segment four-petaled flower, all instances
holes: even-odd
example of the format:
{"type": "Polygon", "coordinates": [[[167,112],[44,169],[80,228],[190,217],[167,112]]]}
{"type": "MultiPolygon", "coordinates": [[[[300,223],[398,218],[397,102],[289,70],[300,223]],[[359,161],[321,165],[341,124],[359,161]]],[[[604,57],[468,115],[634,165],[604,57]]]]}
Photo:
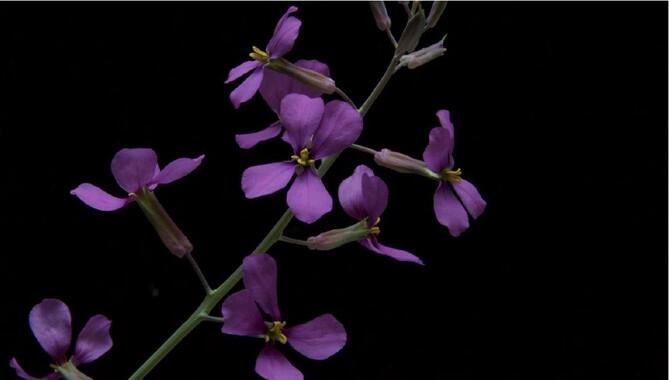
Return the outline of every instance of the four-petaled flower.
{"type": "Polygon", "coordinates": [[[453,149],[454,145],[454,132],[448,110],[441,110],[436,113],[442,127],[433,128],[430,132],[428,145],[423,154],[423,158],[429,169],[438,174],[441,179],[434,195],[434,209],[437,220],[448,229],[451,234],[457,237],[469,227],[468,213],[475,219],[479,217],[486,207],[486,203],[473,184],[461,178],[461,169],[454,169],[453,149]]]}
{"type": "Polygon", "coordinates": [[[29,321],[32,332],[43,349],[47,352],[54,362],[51,366],[55,371],[44,377],[35,377],[26,373],[15,358],[11,358],[10,365],[16,372],[17,376],[27,380],[56,380],[61,376],[70,379],[92,380],[77,369],[78,365],[89,363],[97,359],[109,350],[113,344],[109,332],[111,325],[111,321],[103,315],[99,314],[90,318],[80,332],[76,342],[74,354],[67,360],[67,356],[71,343],[71,312],[65,303],[57,299],[45,299],[31,309],[29,316],[29,321]]]}
{"type": "Polygon", "coordinates": [[[300,325],[288,326],[281,318],[277,297],[277,268],[274,259],[266,254],[253,254],[245,258],[242,264],[244,289],[227,297],[221,309],[224,320],[222,332],[226,334],[257,337],[263,339],[265,344],[256,361],[255,370],[259,375],[268,380],[303,380],[303,374],[289,362],[286,357],[277,350],[276,346],[287,343],[302,355],[315,360],[323,360],[333,355],[343,348],[347,340],[346,331],[340,322],[330,314],[324,314],[300,325]],[[261,311],[271,319],[266,323],[261,311]]]}
{"type": "Polygon", "coordinates": [[[285,130],[283,139],[291,145],[294,151],[291,161],[273,163],[246,168],[242,176],[242,188],[247,198],[254,198],[273,193],[285,187],[295,175],[295,179],[287,194],[287,204],[298,219],[306,223],[312,223],[332,209],[332,199],[322,182],[314,167],[315,161],[340,152],[356,141],[362,130],[362,119],[359,113],[346,102],[334,100],[325,104],[321,98],[313,98],[298,94],[289,94],[283,98],[280,108],[280,120],[285,130]]]}
{"type": "Polygon", "coordinates": [[[365,239],[359,240],[360,244],[373,252],[393,258],[400,261],[406,261],[423,264],[419,258],[409,252],[385,246],[379,243],[377,238],[380,232],[379,224],[380,218],[388,203],[388,187],[382,179],[374,175],[373,171],[365,165],[359,165],[351,176],[342,181],[338,190],[338,195],[341,206],[348,215],[358,220],[366,220],[370,233],[365,239]]]}

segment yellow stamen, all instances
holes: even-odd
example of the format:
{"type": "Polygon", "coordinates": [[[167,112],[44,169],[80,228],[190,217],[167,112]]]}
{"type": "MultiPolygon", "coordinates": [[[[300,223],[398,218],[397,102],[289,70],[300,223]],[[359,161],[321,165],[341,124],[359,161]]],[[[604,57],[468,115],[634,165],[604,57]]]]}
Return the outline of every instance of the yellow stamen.
{"type": "Polygon", "coordinates": [[[369,233],[373,235],[379,235],[381,231],[379,226],[377,225],[380,223],[381,219],[380,217],[377,217],[377,219],[373,226],[369,229],[369,233]]]}
{"type": "Polygon", "coordinates": [[[292,155],[291,158],[292,161],[296,161],[298,165],[305,167],[308,166],[312,166],[316,160],[310,159],[310,153],[308,149],[309,148],[304,148],[299,152],[299,156],[297,155],[292,155]]]}
{"type": "Polygon", "coordinates": [[[260,49],[255,46],[252,47],[253,52],[252,52],[248,55],[253,59],[261,62],[265,64],[269,63],[269,54],[266,52],[260,49]]]}
{"type": "Polygon", "coordinates": [[[282,333],[282,329],[286,326],[286,322],[275,321],[270,324],[269,322],[267,332],[263,337],[266,343],[271,342],[273,343],[278,341],[278,342],[283,344],[287,343],[287,337],[282,333]]]}
{"type": "Polygon", "coordinates": [[[451,183],[457,183],[461,181],[462,170],[458,169],[454,171],[449,169],[445,169],[441,171],[441,176],[443,180],[448,182],[451,183]]]}

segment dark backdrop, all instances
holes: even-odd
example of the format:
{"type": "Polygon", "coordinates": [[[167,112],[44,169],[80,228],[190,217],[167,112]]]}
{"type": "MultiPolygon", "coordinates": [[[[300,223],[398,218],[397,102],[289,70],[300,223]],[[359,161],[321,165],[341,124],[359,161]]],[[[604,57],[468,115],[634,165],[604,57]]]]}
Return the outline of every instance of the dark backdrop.
{"type": "MultiPolygon", "coordinates": [[[[428,66],[396,75],[367,117],[361,143],[421,155],[438,109],[451,109],[457,135],[456,160],[488,201],[487,211],[460,239],[454,239],[433,219],[432,182],[374,167],[391,187],[391,201],[383,220],[384,242],[416,252],[426,263],[425,268],[386,259],[354,245],[327,254],[278,243],[273,251],[278,261],[280,302],[288,323],[305,321],[324,312],[332,312],[345,324],[350,338],[344,350],[326,362],[314,362],[289,352],[289,358],[311,379],[666,379],[667,299],[667,3],[453,3],[449,4],[443,22],[424,39],[431,43],[448,31],[446,56],[428,66]]],[[[245,59],[252,45],[264,46],[286,4],[172,4],[3,4],[0,8],[0,105],[2,305],[0,362],[6,363],[15,354],[34,374],[46,371],[47,358],[31,335],[26,318],[31,307],[45,297],[59,297],[71,306],[76,333],[91,314],[103,313],[113,319],[114,350],[84,370],[97,379],[125,379],[189,314],[201,300],[201,288],[187,264],[168,254],[136,205],[109,214],[90,209],[67,193],[81,182],[91,181],[121,196],[108,168],[113,154],[122,147],[149,146],[157,150],[161,164],[182,156],[208,155],[200,168],[189,177],[158,190],[159,198],[194,244],[194,253],[213,283],[220,283],[256,245],[285,207],[284,193],[246,202],[239,185],[241,171],[247,166],[285,158],[289,151],[277,140],[243,152],[234,143],[233,134],[265,127],[275,117],[258,97],[235,112],[227,97],[233,87],[222,84],[229,69],[245,59]]],[[[339,86],[360,104],[380,77],[392,51],[385,36],[376,29],[366,4],[301,4],[302,32],[290,59],[316,58],[328,63],[339,86]]],[[[254,379],[253,364],[260,346],[258,341],[221,335],[216,324],[204,324],[190,336],[149,376],[153,379],[254,379]]],[[[365,154],[347,151],[324,181],[332,192],[359,162],[374,165],[365,154]]],[[[339,208],[310,227],[294,222],[287,233],[298,238],[350,221],[339,208]]],[[[397,3],[389,4],[397,32],[405,18],[397,3]]],[[[6,367],[1,377],[14,376],[6,367]]]]}

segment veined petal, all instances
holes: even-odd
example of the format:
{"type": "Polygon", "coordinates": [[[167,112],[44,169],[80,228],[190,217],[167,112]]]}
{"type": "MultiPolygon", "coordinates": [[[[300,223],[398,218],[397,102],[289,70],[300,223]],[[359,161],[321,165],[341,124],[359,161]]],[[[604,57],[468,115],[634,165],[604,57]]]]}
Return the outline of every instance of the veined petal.
{"type": "Polygon", "coordinates": [[[293,176],[295,172],[295,164],[289,161],[286,161],[249,167],[243,172],[242,177],[241,185],[246,197],[251,199],[273,193],[285,187],[293,176]]]}
{"type": "Polygon", "coordinates": [[[364,165],[357,166],[352,175],[342,181],[338,189],[338,196],[340,204],[346,213],[354,219],[361,220],[367,217],[367,213],[362,186],[362,177],[373,175],[373,173],[371,169],[364,165]]]}
{"type": "Polygon", "coordinates": [[[230,93],[230,99],[235,109],[239,108],[241,104],[247,101],[253,97],[258,90],[263,79],[264,71],[265,71],[263,67],[259,66],[237,87],[230,93]]]}
{"type": "Polygon", "coordinates": [[[279,135],[281,131],[282,127],[280,122],[276,121],[266,128],[257,132],[244,134],[237,134],[235,137],[237,143],[241,148],[246,149],[251,148],[260,142],[273,138],[279,135]]]}
{"type": "Polygon", "coordinates": [[[246,288],[227,297],[221,307],[221,312],[224,319],[224,323],[221,330],[224,334],[259,337],[265,332],[266,328],[265,324],[256,304],[250,293],[246,288]]]}
{"type": "Polygon", "coordinates": [[[277,268],[275,260],[269,255],[264,253],[256,253],[248,256],[244,258],[242,266],[243,270],[243,279],[245,287],[249,292],[251,296],[264,312],[271,316],[274,321],[279,321],[281,317],[280,311],[278,306],[277,287],[277,268]]]}
{"type": "Polygon", "coordinates": [[[295,152],[298,152],[307,146],[319,125],[323,116],[325,106],[321,98],[311,98],[305,95],[299,94],[289,94],[282,99],[280,110],[280,120],[295,152]]]}
{"type": "Polygon", "coordinates": [[[481,215],[485,209],[486,205],[486,201],[482,197],[474,185],[463,179],[452,184],[455,191],[463,204],[471,216],[475,219],[481,215]]]}
{"type": "Polygon", "coordinates": [[[120,187],[128,193],[134,193],[150,183],[153,177],[157,163],[157,155],[152,149],[144,148],[133,148],[131,149],[125,148],[117,152],[113,158],[111,164],[111,170],[113,175],[120,187]]]}
{"type": "Polygon", "coordinates": [[[282,354],[271,344],[266,344],[257,358],[255,368],[256,373],[267,380],[303,380],[303,374],[289,362],[287,358],[282,354]]]}
{"type": "Polygon", "coordinates": [[[89,183],[83,183],[76,188],[70,191],[70,194],[74,195],[87,205],[101,211],[111,211],[119,209],[131,202],[131,199],[127,198],[118,198],[109,194],[96,186],[89,183]]]}
{"type": "Polygon", "coordinates": [[[411,262],[419,264],[424,265],[421,259],[410,253],[406,251],[386,246],[379,243],[376,237],[373,236],[366,239],[358,241],[359,243],[368,249],[376,253],[387,256],[399,261],[411,262]]]}
{"type": "Polygon", "coordinates": [[[287,203],[292,212],[295,214],[296,218],[305,223],[313,223],[332,209],[332,199],[320,178],[312,168],[305,168],[303,172],[297,176],[287,194],[287,203]]]}
{"type": "Polygon", "coordinates": [[[99,314],[90,318],[78,336],[75,347],[75,352],[72,359],[74,365],[89,363],[97,359],[111,349],[113,343],[110,334],[111,321],[103,315],[99,314]]]}
{"type": "Polygon", "coordinates": [[[373,175],[363,175],[361,179],[362,180],[363,200],[365,206],[366,214],[368,218],[368,224],[371,226],[375,224],[387,206],[388,200],[388,188],[385,182],[380,178],[373,175]]]}
{"type": "Polygon", "coordinates": [[[337,100],[332,100],[325,105],[322,120],[318,128],[314,134],[312,148],[312,154],[314,159],[319,159],[339,152],[345,149],[356,141],[361,134],[363,125],[362,118],[359,112],[346,102],[337,100]]]}
{"type": "Polygon", "coordinates": [[[66,304],[57,299],[45,299],[32,308],[29,315],[29,323],[35,337],[43,348],[58,365],[66,362],[66,354],[69,348],[71,340],[71,316],[70,311],[66,304]]]}
{"type": "Polygon", "coordinates": [[[201,155],[195,159],[185,158],[180,158],[171,162],[156,175],[155,176],[152,181],[153,184],[167,184],[180,179],[189,174],[198,167],[205,156],[201,155]]]}
{"type": "Polygon", "coordinates": [[[333,355],[343,348],[347,340],[347,335],[344,327],[332,314],[324,314],[306,323],[284,329],[285,334],[288,338],[288,342],[294,349],[310,359],[319,360],[323,360],[333,355]]]}
{"type": "MultiPolygon", "coordinates": [[[[291,93],[302,94],[313,98],[321,96],[322,92],[313,87],[291,77],[291,76],[272,70],[266,70],[264,78],[259,90],[262,97],[273,111],[278,114],[280,110],[281,101],[287,95],[291,93]]],[[[307,69],[312,70],[329,77],[330,71],[327,65],[316,60],[298,60],[294,65],[307,69]]]]}
{"type": "Polygon", "coordinates": [[[434,195],[434,209],[438,222],[447,227],[451,235],[456,237],[463,233],[469,226],[468,215],[463,206],[453,192],[453,191],[448,183],[440,182],[438,187],[434,195]]]}
{"type": "Polygon", "coordinates": [[[273,34],[265,50],[269,53],[271,58],[280,58],[291,50],[297,37],[298,37],[301,24],[300,20],[290,15],[298,10],[296,6],[291,6],[282,17],[281,17],[276,26],[273,34]]]}
{"type": "Polygon", "coordinates": [[[258,61],[254,60],[250,60],[244,62],[241,64],[230,70],[228,77],[224,83],[229,83],[237,79],[247,73],[261,66],[263,64],[258,61]]]}
{"type": "Polygon", "coordinates": [[[454,164],[452,157],[453,143],[453,135],[452,131],[441,127],[436,127],[431,130],[429,136],[429,142],[423,154],[423,159],[426,163],[429,169],[437,173],[446,168],[451,168],[454,164]]]}
{"type": "Polygon", "coordinates": [[[53,372],[43,377],[35,377],[28,374],[22,368],[15,357],[10,360],[9,366],[15,370],[17,376],[23,379],[28,380],[56,380],[60,377],[57,373],[53,372]]]}

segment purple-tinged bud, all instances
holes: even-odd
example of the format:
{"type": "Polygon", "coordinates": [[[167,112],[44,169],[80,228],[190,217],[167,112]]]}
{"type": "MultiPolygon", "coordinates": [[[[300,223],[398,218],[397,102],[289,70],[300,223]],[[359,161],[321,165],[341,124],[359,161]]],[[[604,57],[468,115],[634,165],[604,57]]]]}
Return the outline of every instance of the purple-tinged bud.
{"type": "Polygon", "coordinates": [[[384,31],[391,27],[391,20],[389,16],[384,2],[382,1],[371,1],[369,2],[371,10],[377,26],[379,30],[384,31]]]}
{"type": "Polygon", "coordinates": [[[403,55],[400,59],[400,66],[406,66],[410,69],[414,69],[423,65],[441,56],[445,53],[446,49],[443,45],[445,37],[438,42],[434,44],[406,55],[403,55]]]}
{"type": "Polygon", "coordinates": [[[309,249],[316,250],[325,251],[334,249],[346,244],[364,239],[371,233],[371,229],[369,228],[366,220],[361,221],[348,227],[340,229],[335,229],[324,232],[316,236],[310,237],[307,240],[307,246],[309,249]]]}
{"type": "Polygon", "coordinates": [[[189,240],[182,232],[170,217],[166,211],[159,202],[154,193],[145,187],[136,194],[131,195],[136,201],[157,232],[160,238],[171,253],[180,258],[192,252],[193,247],[189,240]]]}
{"type": "Polygon", "coordinates": [[[411,157],[401,153],[392,151],[388,149],[383,149],[374,155],[375,162],[380,166],[402,173],[417,174],[429,178],[437,180],[441,179],[439,175],[431,171],[427,166],[425,162],[411,157]]]}
{"type": "Polygon", "coordinates": [[[407,24],[400,37],[396,50],[396,54],[403,54],[407,52],[412,52],[418,44],[425,28],[425,18],[424,11],[421,9],[412,16],[407,23],[407,24]]]}
{"type": "Polygon", "coordinates": [[[296,65],[283,58],[273,59],[265,66],[268,68],[287,75],[320,91],[326,94],[331,94],[335,92],[336,88],[335,82],[333,79],[313,70],[307,69],[296,65]]]}
{"type": "Polygon", "coordinates": [[[444,11],[447,5],[447,1],[434,1],[431,6],[430,11],[428,15],[426,23],[427,23],[426,28],[429,29],[435,27],[444,11]]]}

